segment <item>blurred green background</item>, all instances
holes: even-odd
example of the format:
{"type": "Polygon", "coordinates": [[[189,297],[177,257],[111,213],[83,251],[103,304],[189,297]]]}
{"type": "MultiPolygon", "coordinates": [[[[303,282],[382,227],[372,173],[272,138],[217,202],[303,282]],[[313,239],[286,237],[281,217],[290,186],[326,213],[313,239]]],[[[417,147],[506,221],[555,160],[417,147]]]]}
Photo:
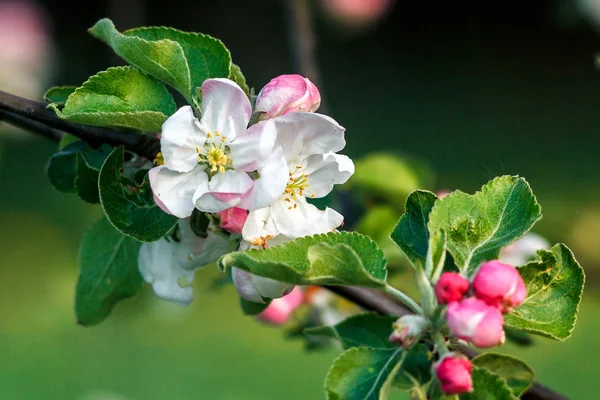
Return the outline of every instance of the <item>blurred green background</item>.
{"type": "MultiPolygon", "coordinates": [[[[595,378],[600,372],[598,280],[600,276],[600,172],[598,130],[600,120],[600,72],[594,68],[594,56],[600,49],[595,23],[600,14],[584,13],[591,9],[569,1],[441,2],[365,1],[372,8],[360,12],[339,8],[343,1],[313,1],[323,79],[322,94],[331,114],[347,129],[347,154],[355,158],[381,149],[406,155],[429,165],[436,178],[426,188],[473,191],[498,174],[518,174],[527,178],[542,205],[545,218],[533,229],[553,242],[563,241],[574,250],[589,277],[574,337],[564,344],[536,338],[536,346],[525,349],[506,346],[534,366],[539,380],[575,399],[597,399],[595,378]]],[[[196,301],[186,310],[156,300],[148,288],[136,299],[121,304],[104,324],[93,328],[77,327],[72,309],[78,244],[83,230],[101,214],[98,207],[87,206],[73,196],[56,193],[44,176],[45,163],[56,147],[52,143],[3,127],[0,133],[0,356],[1,399],[153,400],[158,399],[321,399],[323,378],[337,351],[305,354],[299,341],[286,341],[280,331],[242,316],[233,287],[216,291],[209,288],[218,271],[212,267],[197,273],[196,301]]],[[[85,33],[100,17],[110,16],[120,30],[141,25],[162,25],[208,33],[223,40],[257,92],[272,76],[294,72],[287,40],[287,22],[279,0],[161,2],[153,0],[113,0],[86,2],[19,2],[44,13],[49,49],[31,79],[39,82],[36,94],[22,92],[32,98],[53,84],[80,84],[93,74],[119,62],[104,45],[85,33]]],[[[0,90],[14,84],[0,58],[0,90]]],[[[26,34],[13,30],[15,44],[26,34]]]]}

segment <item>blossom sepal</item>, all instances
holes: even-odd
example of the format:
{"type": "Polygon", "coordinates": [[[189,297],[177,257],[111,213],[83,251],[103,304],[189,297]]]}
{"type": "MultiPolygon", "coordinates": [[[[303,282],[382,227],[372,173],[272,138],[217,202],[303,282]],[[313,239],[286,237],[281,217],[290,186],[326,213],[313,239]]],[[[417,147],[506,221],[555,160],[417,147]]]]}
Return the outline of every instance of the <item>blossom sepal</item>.
{"type": "Polygon", "coordinates": [[[405,348],[410,348],[425,332],[431,328],[431,323],[425,317],[418,315],[407,315],[398,319],[393,326],[394,329],[388,340],[393,343],[395,343],[405,348]]]}

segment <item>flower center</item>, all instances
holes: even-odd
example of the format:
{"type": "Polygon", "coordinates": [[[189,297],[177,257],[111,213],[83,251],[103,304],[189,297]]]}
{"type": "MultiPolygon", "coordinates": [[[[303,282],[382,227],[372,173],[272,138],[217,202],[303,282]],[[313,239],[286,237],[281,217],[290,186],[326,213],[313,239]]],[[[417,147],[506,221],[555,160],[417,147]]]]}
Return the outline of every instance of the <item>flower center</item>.
{"type": "Polygon", "coordinates": [[[218,132],[208,133],[207,134],[207,139],[202,149],[197,147],[195,152],[198,153],[198,163],[208,165],[212,177],[217,173],[226,171],[226,170],[231,169],[231,158],[227,155],[230,153],[230,149],[226,144],[227,138],[218,132]]]}
{"type": "MultiPolygon", "coordinates": [[[[297,208],[297,204],[295,202],[298,198],[298,196],[304,196],[304,190],[310,186],[308,180],[308,174],[301,173],[301,166],[297,165],[295,170],[289,173],[289,180],[287,185],[284,191],[284,201],[289,203],[288,209],[297,208]]],[[[311,197],[315,197],[312,194],[311,197]]]]}

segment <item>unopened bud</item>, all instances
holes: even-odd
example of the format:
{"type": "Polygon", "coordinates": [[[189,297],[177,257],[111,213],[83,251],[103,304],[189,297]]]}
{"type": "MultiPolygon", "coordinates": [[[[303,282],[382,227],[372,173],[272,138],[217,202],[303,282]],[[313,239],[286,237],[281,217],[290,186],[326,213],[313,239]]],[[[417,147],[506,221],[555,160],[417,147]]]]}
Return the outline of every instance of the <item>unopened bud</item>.
{"type": "Polygon", "coordinates": [[[488,304],[499,308],[504,313],[510,312],[525,300],[527,293],[525,285],[517,269],[510,265],[495,260],[484,263],[477,272],[473,280],[473,292],[476,297],[484,301],[488,304]]]}
{"type": "Polygon", "coordinates": [[[233,207],[219,212],[217,214],[220,219],[220,227],[225,230],[231,233],[237,234],[241,234],[245,222],[248,217],[248,212],[245,210],[237,207],[233,207]]]}
{"type": "Polygon", "coordinates": [[[468,341],[481,348],[493,347],[504,343],[505,339],[505,335],[503,329],[503,318],[499,309],[493,306],[488,305],[483,301],[476,298],[468,298],[458,302],[449,303],[446,317],[447,323],[452,333],[460,339],[468,341]]]}
{"type": "Polygon", "coordinates": [[[434,365],[436,376],[440,382],[442,391],[447,395],[452,395],[473,391],[472,375],[471,377],[472,363],[467,358],[461,355],[452,353],[452,354],[446,356],[434,365]]]}
{"type": "Polygon", "coordinates": [[[320,94],[316,86],[308,79],[296,74],[290,74],[288,75],[281,75],[273,79],[262,89],[257,98],[255,106],[255,111],[263,113],[266,118],[274,118],[287,113],[296,111],[305,112],[313,112],[317,110],[320,105],[321,99],[320,94]]]}
{"type": "Polygon", "coordinates": [[[280,298],[272,300],[268,307],[263,312],[258,315],[258,318],[265,322],[276,325],[282,325],[287,322],[296,308],[302,304],[304,297],[302,289],[298,287],[296,287],[288,294],[280,298]]]}
{"type": "Polygon", "coordinates": [[[452,302],[456,302],[462,300],[466,293],[468,292],[470,284],[468,280],[460,274],[452,272],[444,272],[435,285],[435,293],[439,303],[442,304],[448,304],[452,302]]]}
{"type": "Polygon", "coordinates": [[[429,321],[422,316],[416,315],[407,315],[398,319],[393,326],[394,330],[390,336],[389,341],[407,348],[411,347],[426,330],[429,329],[430,325],[429,321]]]}
{"type": "Polygon", "coordinates": [[[265,304],[264,298],[269,298],[274,299],[282,297],[288,294],[294,289],[294,285],[292,285],[267,278],[258,276],[246,271],[233,267],[231,272],[233,281],[236,288],[241,297],[248,301],[265,304]]]}

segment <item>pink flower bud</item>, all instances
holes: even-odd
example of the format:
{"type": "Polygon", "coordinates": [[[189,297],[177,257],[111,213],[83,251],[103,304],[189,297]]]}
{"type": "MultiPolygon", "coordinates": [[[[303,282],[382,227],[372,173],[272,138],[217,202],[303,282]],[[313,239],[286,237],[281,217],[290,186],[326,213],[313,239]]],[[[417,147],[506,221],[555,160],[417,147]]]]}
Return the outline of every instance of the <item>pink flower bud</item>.
{"type": "Polygon", "coordinates": [[[439,303],[442,304],[448,304],[452,302],[456,302],[462,300],[465,294],[468,292],[470,284],[468,280],[459,274],[451,272],[446,272],[441,275],[435,286],[435,293],[439,303]]]}
{"type": "Polygon", "coordinates": [[[231,233],[237,234],[241,234],[243,226],[248,216],[248,212],[245,210],[237,207],[233,207],[219,212],[217,214],[220,219],[220,227],[225,230],[231,233]]]}
{"type": "Polygon", "coordinates": [[[499,307],[502,312],[506,313],[511,311],[518,306],[525,300],[527,293],[525,285],[517,269],[510,265],[502,263],[497,260],[484,263],[477,272],[473,280],[473,287],[474,295],[488,304],[494,306],[499,307]]]}
{"type": "Polygon", "coordinates": [[[422,333],[424,333],[430,326],[429,321],[424,317],[416,315],[407,315],[398,319],[394,325],[394,330],[390,336],[389,341],[407,348],[411,347],[422,333]]]}
{"type": "Polygon", "coordinates": [[[446,395],[453,395],[472,391],[473,387],[471,374],[472,364],[467,358],[461,355],[452,354],[445,357],[436,364],[434,366],[437,379],[440,381],[442,390],[446,395]]]}
{"type": "Polygon", "coordinates": [[[255,111],[265,114],[266,118],[274,118],[287,113],[296,111],[307,112],[313,112],[317,110],[320,105],[321,99],[320,94],[316,86],[308,79],[296,74],[291,74],[287,75],[281,75],[271,80],[260,92],[256,100],[255,111]]]}
{"type": "Polygon", "coordinates": [[[499,309],[493,306],[490,306],[483,301],[476,298],[468,298],[458,302],[453,302],[448,305],[446,318],[448,326],[454,335],[463,340],[471,342],[481,348],[493,347],[504,343],[505,337],[503,329],[503,318],[499,309]]]}
{"type": "Polygon", "coordinates": [[[302,304],[304,297],[303,291],[298,287],[296,287],[288,294],[281,298],[272,300],[268,307],[261,313],[257,317],[265,322],[276,325],[282,325],[287,322],[295,309],[302,304]]]}

